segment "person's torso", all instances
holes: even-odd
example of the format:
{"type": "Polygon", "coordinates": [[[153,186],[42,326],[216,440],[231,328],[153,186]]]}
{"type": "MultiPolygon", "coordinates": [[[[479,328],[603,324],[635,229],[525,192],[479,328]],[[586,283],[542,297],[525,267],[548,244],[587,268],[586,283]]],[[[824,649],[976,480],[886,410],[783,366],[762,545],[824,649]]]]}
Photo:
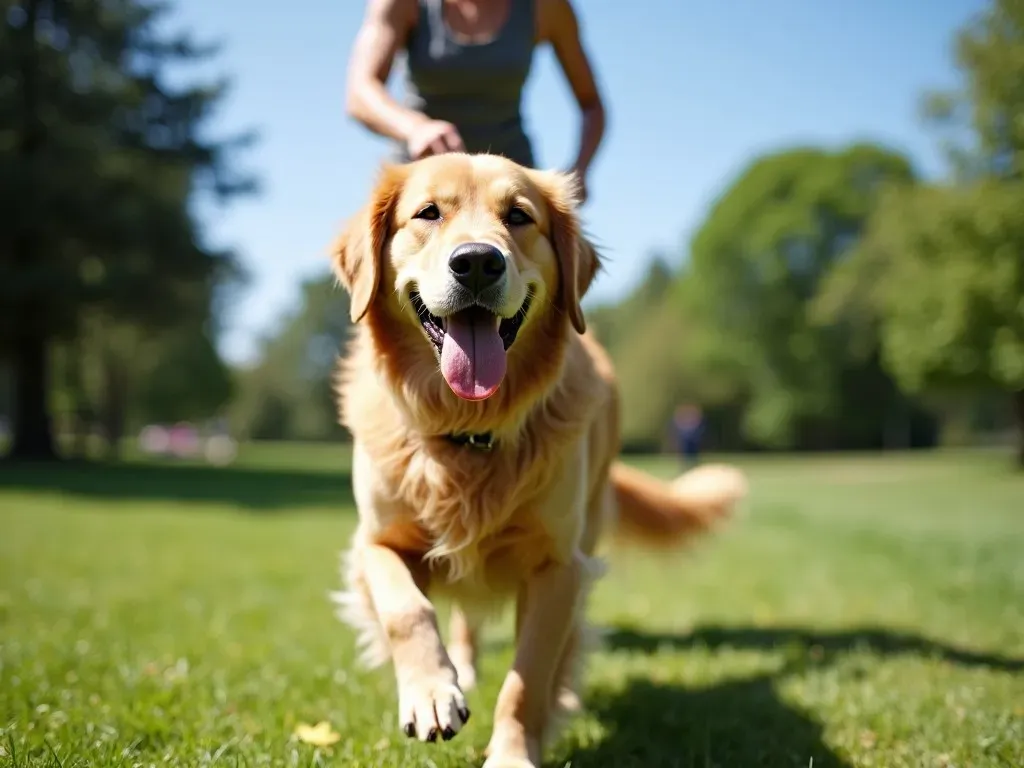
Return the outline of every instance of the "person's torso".
{"type": "MultiPolygon", "coordinates": [[[[404,54],[405,104],[433,119],[448,121],[457,127],[468,152],[501,154],[524,165],[533,167],[534,159],[531,144],[524,130],[521,112],[522,91],[530,70],[535,46],[535,0],[511,0],[506,21],[490,40],[481,43],[460,41],[449,29],[443,14],[443,0],[420,0],[418,21],[407,42],[404,54]]],[[[400,160],[408,160],[404,147],[398,147],[400,160]]]]}

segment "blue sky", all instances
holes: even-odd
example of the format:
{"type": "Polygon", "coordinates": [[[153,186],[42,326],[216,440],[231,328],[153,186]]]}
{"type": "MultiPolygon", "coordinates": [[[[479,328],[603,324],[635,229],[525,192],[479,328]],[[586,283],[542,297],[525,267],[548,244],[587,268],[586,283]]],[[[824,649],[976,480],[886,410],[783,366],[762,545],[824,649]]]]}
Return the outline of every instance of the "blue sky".
{"type": "MultiPolygon", "coordinates": [[[[589,179],[591,198],[584,211],[587,227],[605,247],[608,263],[589,300],[610,299],[628,290],[643,274],[653,249],[669,250],[679,258],[711,201],[757,153],[800,142],[834,146],[856,139],[879,140],[910,154],[925,172],[940,170],[934,139],[918,120],[920,92],[953,83],[952,33],[984,4],[978,0],[734,0],[728,3],[698,3],[691,0],[575,0],[586,46],[591,54],[609,108],[609,132],[589,179]]],[[[266,0],[179,0],[175,22],[225,46],[216,67],[232,77],[234,86],[214,126],[225,131],[254,127],[262,136],[247,164],[262,177],[262,195],[222,210],[203,210],[213,241],[237,248],[254,279],[240,302],[233,307],[221,349],[232,362],[252,360],[255,341],[295,305],[299,281],[327,269],[326,249],[342,221],[361,205],[387,145],[347,118],[342,107],[346,61],[364,9],[363,0],[305,0],[292,6],[266,0]]],[[[551,52],[541,49],[528,82],[524,108],[541,166],[565,167],[574,157],[577,119],[571,97],[551,52]]]]}

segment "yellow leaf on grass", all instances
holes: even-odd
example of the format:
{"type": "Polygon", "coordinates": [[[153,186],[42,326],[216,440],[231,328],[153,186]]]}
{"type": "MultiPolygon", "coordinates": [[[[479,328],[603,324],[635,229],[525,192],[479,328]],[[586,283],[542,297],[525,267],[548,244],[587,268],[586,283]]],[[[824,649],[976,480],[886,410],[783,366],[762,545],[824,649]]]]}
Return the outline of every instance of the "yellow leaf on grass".
{"type": "Polygon", "coordinates": [[[340,739],[340,735],[332,729],[331,725],[326,721],[322,721],[313,726],[301,722],[295,729],[295,735],[300,741],[317,746],[328,746],[335,743],[340,739]]]}

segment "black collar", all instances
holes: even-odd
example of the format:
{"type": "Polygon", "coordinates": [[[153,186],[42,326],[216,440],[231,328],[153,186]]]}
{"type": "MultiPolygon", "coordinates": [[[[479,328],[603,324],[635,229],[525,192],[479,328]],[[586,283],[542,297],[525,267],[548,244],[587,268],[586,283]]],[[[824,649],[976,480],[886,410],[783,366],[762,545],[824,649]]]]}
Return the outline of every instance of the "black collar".
{"type": "Polygon", "coordinates": [[[454,444],[460,446],[466,446],[479,451],[487,452],[492,450],[495,446],[495,440],[493,434],[488,432],[479,434],[465,433],[461,433],[445,435],[445,439],[454,444]]]}

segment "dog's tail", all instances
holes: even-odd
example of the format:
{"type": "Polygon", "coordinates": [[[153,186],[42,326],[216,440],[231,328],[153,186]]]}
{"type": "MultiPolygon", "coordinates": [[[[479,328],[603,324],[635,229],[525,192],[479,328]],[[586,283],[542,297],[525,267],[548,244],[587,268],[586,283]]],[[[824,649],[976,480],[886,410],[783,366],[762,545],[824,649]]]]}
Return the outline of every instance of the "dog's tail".
{"type": "Polygon", "coordinates": [[[729,516],[747,492],[747,480],[738,469],[725,465],[707,465],[688,471],[671,482],[664,482],[622,462],[615,462],[610,469],[610,479],[618,510],[617,539],[634,540],[648,547],[668,547],[677,546],[700,534],[708,531],[729,516]]]}

